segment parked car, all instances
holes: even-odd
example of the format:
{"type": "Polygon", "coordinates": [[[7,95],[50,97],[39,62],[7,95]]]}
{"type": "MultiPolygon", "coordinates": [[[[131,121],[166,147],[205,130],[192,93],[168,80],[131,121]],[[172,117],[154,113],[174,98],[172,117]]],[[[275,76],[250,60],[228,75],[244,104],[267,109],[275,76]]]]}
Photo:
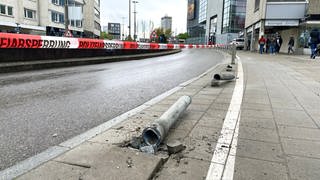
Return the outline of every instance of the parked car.
{"type": "Polygon", "coordinates": [[[231,45],[234,44],[236,45],[236,48],[241,50],[244,49],[244,38],[235,38],[237,39],[233,39],[230,43],[231,45]]]}

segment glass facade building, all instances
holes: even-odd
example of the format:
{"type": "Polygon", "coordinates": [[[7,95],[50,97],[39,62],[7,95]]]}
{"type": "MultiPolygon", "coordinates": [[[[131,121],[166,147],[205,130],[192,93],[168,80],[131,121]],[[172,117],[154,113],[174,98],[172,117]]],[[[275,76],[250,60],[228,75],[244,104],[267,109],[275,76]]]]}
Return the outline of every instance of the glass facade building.
{"type": "Polygon", "coordinates": [[[248,0],[224,0],[223,7],[222,29],[222,34],[225,33],[237,33],[243,30],[245,26],[246,6],[246,1],[248,0]]]}
{"type": "Polygon", "coordinates": [[[199,17],[198,22],[200,23],[204,23],[206,21],[207,15],[207,8],[208,0],[200,0],[199,3],[199,17]]]}

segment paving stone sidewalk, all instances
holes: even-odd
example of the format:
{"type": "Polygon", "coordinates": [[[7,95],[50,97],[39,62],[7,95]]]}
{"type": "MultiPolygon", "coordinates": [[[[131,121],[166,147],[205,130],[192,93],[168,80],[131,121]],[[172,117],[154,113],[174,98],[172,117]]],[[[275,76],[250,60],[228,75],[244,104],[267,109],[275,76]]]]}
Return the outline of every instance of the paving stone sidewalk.
{"type": "Polygon", "coordinates": [[[304,56],[272,55],[262,55],[250,53],[238,53],[242,61],[245,75],[245,88],[242,106],[239,135],[235,164],[234,179],[255,179],[264,180],[277,179],[281,180],[288,179],[314,180],[319,179],[320,175],[320,65],[320,59],[315,60],[311,60],[304,56]]]}

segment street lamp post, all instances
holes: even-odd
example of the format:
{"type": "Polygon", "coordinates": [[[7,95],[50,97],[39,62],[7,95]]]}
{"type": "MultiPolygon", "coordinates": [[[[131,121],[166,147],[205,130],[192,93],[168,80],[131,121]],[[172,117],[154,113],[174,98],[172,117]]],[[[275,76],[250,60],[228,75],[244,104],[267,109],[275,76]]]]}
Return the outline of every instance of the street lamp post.
{"type": "Polygon", "coordinates": [[[134,40],[135,42],[137,37],[136,30],[136,12],[137,14],[136,9],[136,3],[138,3],[138,1],[133,1],[134,5],[134,13],[133,11],[134,15],[134,40]]]}
{"type": "Polygon", "coordinates": [[[66,36],[68,31],[69,20],[68,15],[69,17],[68,6],[68,0],[66,0],[65,3],[65,31],[64,35],[66,36]]]}
{"type": "Polygon", "coordinates": [[[129,0],[129,23],[128,27],[129,31],[128,40],[132,39],[131,38],[131,0],[129,0]]]}
{"type": "Polygon", "coordinates": [[[124,23],[125,17],[122,17],[122,21],[121,30],[121,40],[125,40],[124,35],[125,28],[124,27],[124,23]]]}

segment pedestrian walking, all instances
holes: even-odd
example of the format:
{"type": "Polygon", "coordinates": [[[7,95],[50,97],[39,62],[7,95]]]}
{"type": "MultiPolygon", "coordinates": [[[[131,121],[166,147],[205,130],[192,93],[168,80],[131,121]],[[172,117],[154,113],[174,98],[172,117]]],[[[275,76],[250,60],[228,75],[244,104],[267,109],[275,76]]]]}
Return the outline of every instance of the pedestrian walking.
{"type": "Polygon", "coordinates": [[[291,36],[289,41],[288,44],[288,54],[290,54],[291,50],[293,54],[294,52],[293,48],[294,46],[294,38],[295,37],[291,36]]]}
{"type": "Polygon", "coordinates": [[[318,43],[319,45],[320,41],[320,33],[318,29],[316,28],[315,28],[311,30],[310,35],[309,44],[310,42],[311,56],[309,56],[313,59],[315,59],[315,53],[317,46],[318,43]]]}
{"type": "Polygon", "coordinates": [[[275,37],[271,37],[270,44],[270,54],[275,55],[276,49],[275,50],[276,47],[276,43],[277,45],[276,40],[276,38],[275,37]]]}
{"type": "Polygon", "coordinates": [[[276,53],[279,53],[280,51],[281,46],[283,41],[281,35],[278,35],[276,38],[276,44],[275,49],[276,53]]]}
{"type": "Polygon", "coordinates": [[[260,47],[260,54],[262,54],[264,49],[264,45],[266,44],[266,40],[263,35],[262,35],[258,42],[260,47]]]}
{"type": "Polygon", "coordinates": [[[316,56],[320,56],[320,42],[317,46],[316,50],[315,50],[313,59],[315,59],[316,56]]]}
{"type": "Polygon", "coordinates": [[[269,52],[270,44],[270,39],[268,36],[266,39],[266,46],[265,53],[267,54],[269,52]]]}

